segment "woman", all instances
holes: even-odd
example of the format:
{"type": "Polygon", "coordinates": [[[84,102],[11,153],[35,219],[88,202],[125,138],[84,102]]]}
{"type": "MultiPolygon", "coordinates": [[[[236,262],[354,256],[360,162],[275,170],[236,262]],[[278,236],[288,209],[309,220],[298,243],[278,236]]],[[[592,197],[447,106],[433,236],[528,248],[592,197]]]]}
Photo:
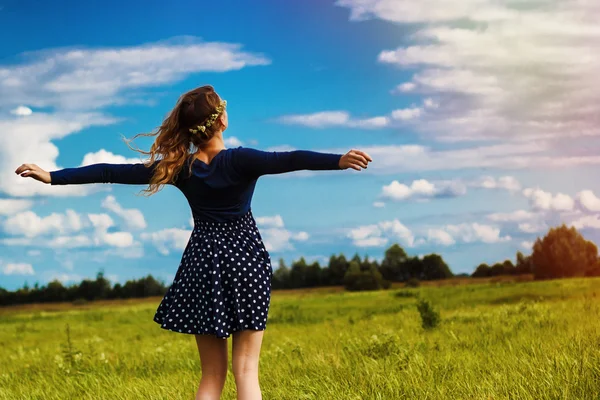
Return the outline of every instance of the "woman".
{"type": "Polygon", "coordinates": [[[265,248],[251,212],[251,200],[257,180],[262,175],[283,173],[300,170],[315,170],[364,169],[372,160],[366,153],[354,150],[344,155],[305,151],[267,152],[246,148],[225,149],[223,133],[228,126],[226,104],[210,86],[203,86],[184,94],[156,132],[140,135],[157,137],[149,152],[137,150],[150,156],[149,162],[136,164],[99,164],[48,172],[33,164],[23,164],[15,171],[18,175],[54,185],[98,183],[148,184],[144,192],[150,196],[167,184],[175,185],[187,197],[194,219],[194,227],[173,282],[157,309],[154,319],[163,329],[195,335],[201,361],[202,375],[195,399],[219,399],[227,374],[227,338],[232,334],[233,370],[239,399],[261,399],[258,377],[259,353],[269,311],[272,270],[269,254],[265,248]]]}

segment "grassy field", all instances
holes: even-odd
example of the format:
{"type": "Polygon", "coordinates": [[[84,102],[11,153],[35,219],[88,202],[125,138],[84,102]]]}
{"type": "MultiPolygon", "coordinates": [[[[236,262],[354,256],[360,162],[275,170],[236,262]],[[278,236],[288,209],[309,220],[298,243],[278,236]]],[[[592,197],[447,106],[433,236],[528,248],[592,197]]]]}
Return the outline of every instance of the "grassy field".
{"type": "MultiPolygon", "coordinates": [[[[274,292],[261,361],[261,381],[264,399],[382,399],[600,399],[600,279],[571,279],[545,282],[486,282],[470,285],[445,285],[362,293],[345,293],[336,289],[274,292]],[[416,304],[418,298],[427,299],[441,314],[441,324],[433,330],[423,330],[416,304]]],[[[161,330],[152,320],[159,298],[123,302],[107,302],[84,305],[47,305],[0,309],[0,399],[192,399],[201,373],[193,337],[161,330]]],[[[235,399],[234,380],[230,373],[222,399],[235,399]]]]}

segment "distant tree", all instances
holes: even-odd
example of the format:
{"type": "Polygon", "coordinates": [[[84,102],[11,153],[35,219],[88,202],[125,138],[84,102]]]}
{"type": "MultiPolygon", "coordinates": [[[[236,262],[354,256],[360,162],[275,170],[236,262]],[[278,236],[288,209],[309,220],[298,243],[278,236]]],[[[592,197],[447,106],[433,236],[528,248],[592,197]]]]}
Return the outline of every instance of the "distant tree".
{"type": "Polygon", "coordinates": [[[518,274],[528,274],[532,272],[532,267],[531,256],[525,256],[522,252],[518,251],[516,255],[516,260],[515,273],[518,274]]]}
{"type": "Polygon", "coordinates": [[[344,277],[349,267],[349,263],[343,254],[338,256],[332,255],[329,260],[328,269],[328,283],[332,285],[343,285],[344,277]]]}
{"type": "Polygon", "coordinates": [[[321,285],[321,268],[317,260],[311,264],[306,267],[306,271],[305,282],[306,287],[315,287],[321,285]]]}
{"type": "Polygon", "coordinates": [[[301,256],[300,260],[293,262],[291,267],[290,276],[290,288],[302,288],[306,287],[307,265],[305,259],[301,256]]]}
{"type": "Polygon", "coordinates": [[[453,275],[449,267],[445,262],[441,256],[437,254],[430,254],[423,257],[422,262],[422,266],[423,268],[421,280],[435,280],[451,278],[453,275]]]}
{"type": "Polygon", "coordinates": [[[351,261],[347,272],[344,278],[344,285],[346,289],[350,291],[369,290],[375,290],[383,288],[387,286],[378,269],[373,265],[370,266],[368,270],[361,270],[360,264],[354,260],[351,261]]]}
{"type": "Polygon", "coordinates": [[[285,262],[282,258],[279,261],[279,267],[273,271],[272,281],[272,285],[274,289],[282,289],[290,287],[290,268],[287,267],[285,262]]]}
{"type": "Polygon", "coordinates": [[[473,271],[472,277],[480,278],[483,277],[487,277],[491,276],[491,268],[488,264],[484,263],[483,263],[478,266],[474,272],[473,271]]]}
{"type": "Polygon", "coordinates": [[[391,281],[402,281],[408,279],[409,275],[405,265],[408,259],[407,255],[403,248],[399,244],[395,244],[388,248],[385,252],[384,258],[379,269],[384,278],[391,281]]]}
{"type": "Polygon", "coordinates": [[[550,229],[548,233],[542,239],[538,238],[534,244],[531,259],[533,272],[536,279],[544,279],[583,276],[591,276],[597,274],[599,269],[598,254],[598,250],[595,244],[587,240],[573,227],[569,228],[563,224],[562,226],[550,229]]]}

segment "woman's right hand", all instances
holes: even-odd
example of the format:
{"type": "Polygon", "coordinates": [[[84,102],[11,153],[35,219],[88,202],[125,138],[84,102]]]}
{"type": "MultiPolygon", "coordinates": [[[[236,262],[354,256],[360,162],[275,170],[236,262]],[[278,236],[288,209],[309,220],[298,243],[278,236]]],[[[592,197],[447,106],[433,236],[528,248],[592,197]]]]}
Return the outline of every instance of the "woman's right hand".
{"type": "Polygon", "coordinates": [[[23,164],[16,169],[15,173],[23,177],[30,177],[34,179],[47,184],[51,183],[51,178],[50,173],[46,171],[34,164],[23,164]]]}
{"type": "Polygon", "coordinates": [[[372,158],[366,153],[359,150],[351,150],[341,157],[339,163],[339,167],[342,169],[346,169],[351,168],[359,171],[367,168],[369,162],[372,162],[372,158]]]}

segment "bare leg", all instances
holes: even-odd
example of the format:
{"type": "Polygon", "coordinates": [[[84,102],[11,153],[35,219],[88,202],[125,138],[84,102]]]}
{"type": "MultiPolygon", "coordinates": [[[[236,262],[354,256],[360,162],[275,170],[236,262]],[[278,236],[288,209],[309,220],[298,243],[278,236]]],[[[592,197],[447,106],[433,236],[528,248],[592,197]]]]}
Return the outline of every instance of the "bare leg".
{"type": "Polygon", "coordinates": [[[259,358],[264,331],[254,330],[246,330],[233,333],[232,354],[232,364],[237,390],[237,400],[262,400],[261,390],[260,389],[258,376],[259,358]]]}
{"type": "Polygon", "coordinates": [[[211,335],[195,335],[201,362],[202,375],[195,400],[219,400],[226,380],[228,364],[228,357],[227,340],[211,335]]]}

